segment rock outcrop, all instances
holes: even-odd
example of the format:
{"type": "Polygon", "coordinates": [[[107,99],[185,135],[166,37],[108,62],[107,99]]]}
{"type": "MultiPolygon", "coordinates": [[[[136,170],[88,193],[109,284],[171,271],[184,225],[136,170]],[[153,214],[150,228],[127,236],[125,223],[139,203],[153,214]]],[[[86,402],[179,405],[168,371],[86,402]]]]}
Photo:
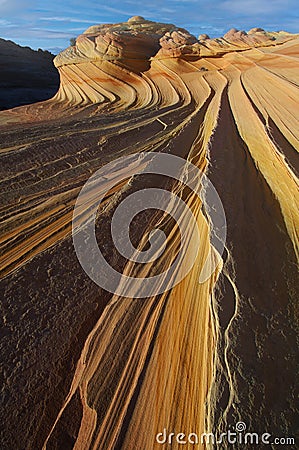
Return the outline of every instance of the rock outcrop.
{"type": "Polygon", "coordinates": [[[150,21],[138,16],[130,18],[127,22],[111,25],[98,25],[90,27],[81,35],[76,40],[76,45],[67,49],[55,58],[54,62],[57,68],[67,65],[83,63],[87,61],[99,62],[104,61],[109,61],[126,66],[131,70],[139,72],[147,70],[150,66],[149,62],[152,57],[179,57],[195,53],[199,56],[199,45],[192,46],[197,43],[197,39],[187,31],[172,24],[164,24],[150,21]]]}
{"type": "Polygon", "coordinates": [[[0,39],[0,110],[49,99],[56,93],[59,87],[59,76],[58,72],[53,65],[53,55],[47,51],[35,51],[27,47],[22,47],[11,41],[0,39]]]}
{"type": "MultiPolygon", "coordinates": [[[[55,100],[62,101],[69,99],[72,105],[77,102],[82,103],[102,103],[106,97],[104,87],[107,82],[107,78],[100,89],[94,87],[107,71],[107,63],[113,63],[114,66],[121,67],[137,74],[144,73],[150,69],[152,62],[169,58],[193,61],[205,57],[214,56],[261,46],[268,46],[285,42],[293,37],[287,33],[283,32],[270,33],[258,28],[254,28],[247,33],[234,28],[225,34],[223,38],[210,39],[206,34],[200,35],[198,39],[187,31],[172,24],[166,24],[150,21],[136,15],[126,22],[115,24],[108,24],[91,26],[81,35],[77,37],[75,46],[71,46],[54,58],[54,63],[60,72],[61,82],[61,88],[55,100]]],[[[115,71],[111,70],[110,76],[115,71]]]]}

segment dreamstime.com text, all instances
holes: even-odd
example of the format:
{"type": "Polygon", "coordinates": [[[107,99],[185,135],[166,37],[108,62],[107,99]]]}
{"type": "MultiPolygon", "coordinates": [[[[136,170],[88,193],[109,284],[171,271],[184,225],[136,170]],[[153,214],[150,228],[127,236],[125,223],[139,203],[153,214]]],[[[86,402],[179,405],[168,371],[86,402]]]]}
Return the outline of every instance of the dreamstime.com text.
{"type": "Polygon", "coordinates": [[[190,444],[196,445],[205,444],[225,444],[264,445],[269,445],[273,444],[280,445],[295,445],[295,437],[273,437],[270,433],[266,432],[261,434],[254,432],[246,432],[246,424],[243,422],[237,422],[233,428],[233,430],[217,434],[211,433],[205,433],[199,434],[192,432],[188,434],[182,432],[176,433],[170,432],[169,434],[166,428],[165,428],[156,435],[156,442],[161,445],[166,444],[171,444],[175,443],[183,445],[190,444]]]}

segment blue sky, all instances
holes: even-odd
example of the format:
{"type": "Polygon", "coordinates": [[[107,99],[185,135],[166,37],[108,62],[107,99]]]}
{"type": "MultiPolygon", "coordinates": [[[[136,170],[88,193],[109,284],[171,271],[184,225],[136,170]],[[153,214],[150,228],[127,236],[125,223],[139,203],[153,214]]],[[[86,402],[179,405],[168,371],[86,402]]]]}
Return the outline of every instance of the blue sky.
{"type": "Polygon", "coordinates": [[[46,1],[22,0],[0,0],[0,37],[12,40],[23,46],[27,45],[35,49],[39,48],[52,50],[56,52],[69,46],[69,39],[80,34],[91,25],[102,23],[112,23],[125,21],[133,15],[140,15],[150,20],[172,23],[185,28],[197,36],[202,33],[207,33],[212,37],[221,36],[229,29],[233,27],[248,30],[253,27],[257,26],[270,30],[284,30],[295,33],[299,33],[299,9],[297,0],[226,0],[222,1],[190,0],[155,0],[149,1],[121,0],[58,0],[46,1]]]}

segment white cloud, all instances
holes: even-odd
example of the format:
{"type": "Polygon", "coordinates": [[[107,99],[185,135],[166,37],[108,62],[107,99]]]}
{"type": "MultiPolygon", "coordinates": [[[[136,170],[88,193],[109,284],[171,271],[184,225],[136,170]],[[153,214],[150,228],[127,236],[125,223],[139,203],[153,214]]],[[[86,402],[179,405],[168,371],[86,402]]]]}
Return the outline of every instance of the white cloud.
{"type": "Polygon", "coordinates": [[[102,5],[101,8],[105,10],[113,13],[125,15],[129,17],[134,15],[134,13],[119,9],[111,7],[104,5],[102,5]]]}
{"type": "Polygon", "coordinates": [[[86,23],[91,24],[94,22],[91,20],[79,19],[67,17],[40,17],[39,20],[48,21],[64,22],[79,23],[86,23]]]}
{"type": "Polygon", "coordinates": [[[0,19],[0,26],[5,26],[5,27],[13,25],[10,23],[12,22],[10,22],[6,20],[0,19]]]}
{"type": "Polygon", "coordinates": [[[38,39],[68,39],[73,36],[71,32],[64,32],[52,30],[48,30],[39,28],[28,28],[25,30],[19,27],[14,27],[16,28],[4,30],[2,34],[1,32],[1,37],[12,39],[12,40],[22,38],[23,40],[25,35],[27,39],[31,38],[38,39]]]}
{"type": "Polygon", "coordinates": [[[26,8],[31,7],[34,2],[31,0],[0,0],[0,14],[3,14],[8,13],[12,11],[18,10],[23,10],[26,8]]]}

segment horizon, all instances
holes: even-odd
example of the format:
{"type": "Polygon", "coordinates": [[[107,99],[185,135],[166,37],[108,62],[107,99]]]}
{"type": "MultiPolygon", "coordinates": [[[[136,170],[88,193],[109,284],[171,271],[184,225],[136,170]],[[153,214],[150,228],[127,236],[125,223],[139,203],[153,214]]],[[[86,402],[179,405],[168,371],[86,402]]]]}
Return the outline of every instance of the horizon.
{"type": "Polygon", "coordinates": [[[39,48],[50,51],[56,54],[70,45],[70,39],[81,34],[91,25],[109,23],[115,23],[127,21],[131,16],[139,15],[148,20],[173,24],[186,29],[197,37],[204,32],[211,37],[220,37],[233,27],[247,31],[254,27],[261,27],[269,31],[283,30],[292,33],[299,33],[299,16],[297,4],[294,0],[274,0],[269,4],[265,4],[257,0],[242,2],[236,0],[216,1],[212,4],[205,0],[155,0],[149,4],[137,5],[134,0],[124,0],[120,8],[118,1],[112,0],[108,5],[94,1],[90,1],[82,9],[82,3],[77,0],[67,0],[63,4],[55,0],[46,7],[37,7],[36,2],[31,0],[0,0],[0,37],[7,40],[11,40],[21,46],[28,46],[35,50],[39,48]]]}

